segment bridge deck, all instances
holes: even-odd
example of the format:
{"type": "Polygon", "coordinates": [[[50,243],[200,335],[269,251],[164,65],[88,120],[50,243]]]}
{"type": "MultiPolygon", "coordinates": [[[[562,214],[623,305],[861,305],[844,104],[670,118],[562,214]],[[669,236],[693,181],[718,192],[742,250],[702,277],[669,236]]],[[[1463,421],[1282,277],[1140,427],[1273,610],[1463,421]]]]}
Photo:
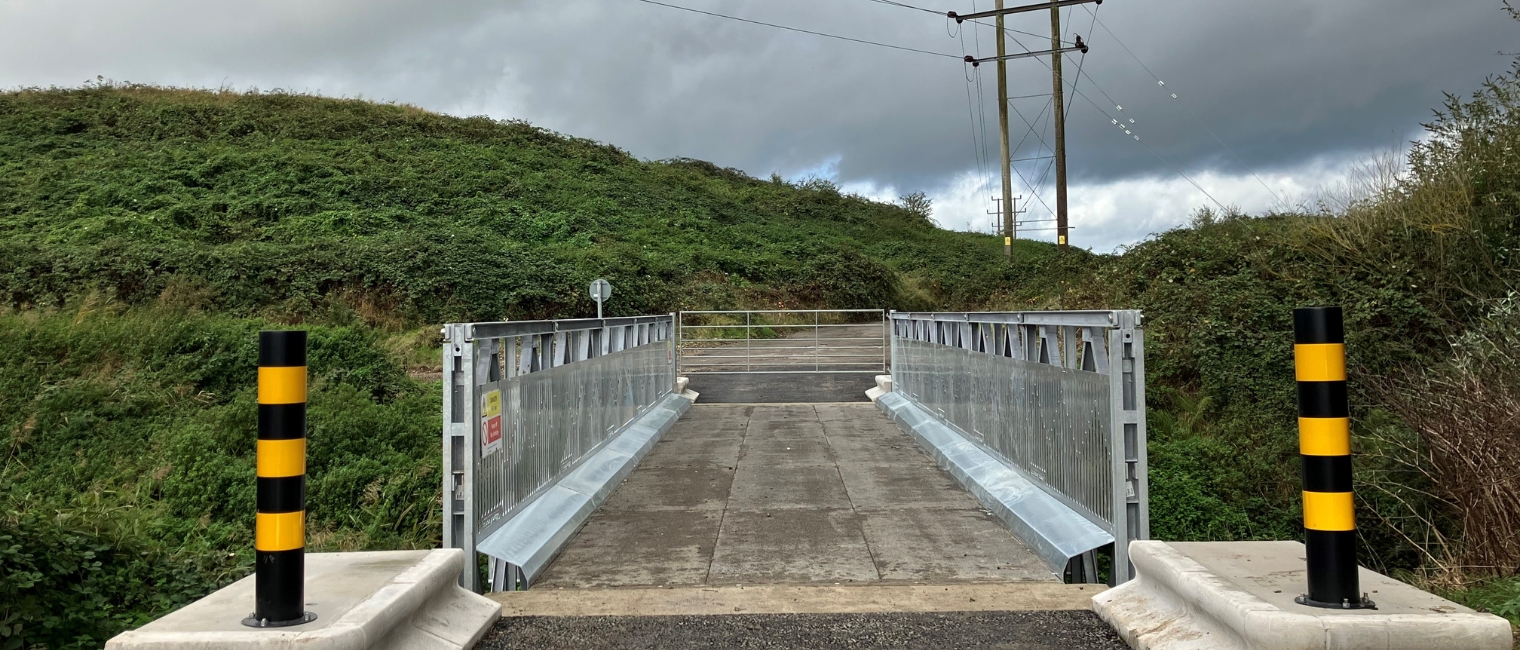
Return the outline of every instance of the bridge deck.
{"type": "Polygon", "coordinates": [[[870,404],[821,404],[715,405],[699,403],[686,414],[584,527],[533,587],[556,588],[807,583],[915,583],[1053,581],[1057,579],[1031,550],[1003,528],[907,437],[870,404]]]}

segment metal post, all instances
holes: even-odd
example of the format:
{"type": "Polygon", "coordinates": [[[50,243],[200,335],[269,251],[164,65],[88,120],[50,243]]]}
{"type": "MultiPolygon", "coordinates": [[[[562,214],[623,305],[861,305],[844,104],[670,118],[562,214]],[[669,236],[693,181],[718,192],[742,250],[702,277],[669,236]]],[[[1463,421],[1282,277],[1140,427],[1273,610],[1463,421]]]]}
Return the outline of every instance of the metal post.
{"type": "Polygon", "coordinates": [[[259,336],[257,401],[258,407],[255,550],[256,554],[255,611],[241,622],[249,627],[288,627],[316,620],[316,614],[304,610],[305,478],[306,468],[307,332],[303,331],[262,331],[259,336]]]}
{"type": "Polygon", "coordinates": [[[750,341],[751,335],[752,321],[751,317],[753,312],[745,312],[746,318],[746,372],[752,371],[751,358],[751,345],[750,341]]]}
{"type": "Polygon", "coordinates": [[[819,311],[815,310],[814,312],[815,318],[815,344],[814,348],[815,360],[815,372],[820,371],[819,362],[819,352],[820,342],[819,338],[820,324],[820,318],[819,311]]]}
{"type": "MultiPolygon", "coordinates": [[[[455,325],[444,327],[443,363],[444,367],[443,406],[444,411],[442,460],[443,548],[463,548],[469,558],[473,556],[473,537],[472,502],[469,498],[473,470],[469,462],[468,438],[471,431],[466,415],[472,382],[467,381],[470,366],[466,365],[467,325],[455,325]]],[[[466,589],[476,590],[476,573],[472,566],[462,570],[459,584],[466,589]]],[[[508,340],[508,373],[516,373],[515,353],[516,340],[508,340]]]]}
{"type": "Polygon", "coordinates": [[[1349,406],[1347,394],[1343,315],[1340,307],[1313,307],[1294,310],[1295,348],[1295,372],[1298,390],[1300,445],[1303,479],[1303,506],[1306,543],[1308,592],[1295,599],[1300,604],[1324,608],[1353,609],[1376,608],[1359,589],[1349,426],[1349,406]]]}

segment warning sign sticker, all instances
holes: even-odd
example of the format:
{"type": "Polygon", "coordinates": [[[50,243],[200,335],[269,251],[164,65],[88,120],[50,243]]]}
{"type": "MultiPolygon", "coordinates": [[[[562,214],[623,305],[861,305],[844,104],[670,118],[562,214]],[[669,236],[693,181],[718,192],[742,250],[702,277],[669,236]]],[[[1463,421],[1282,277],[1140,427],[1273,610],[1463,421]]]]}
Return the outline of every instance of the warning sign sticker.
{"type": "Polygon", "coordinates": [[[482,397],[482,416],[480,438],[482,446],[482,454],[489,454],[501,448],[503,436],[501,394],[500,390],[486,392],[482,397]]]}

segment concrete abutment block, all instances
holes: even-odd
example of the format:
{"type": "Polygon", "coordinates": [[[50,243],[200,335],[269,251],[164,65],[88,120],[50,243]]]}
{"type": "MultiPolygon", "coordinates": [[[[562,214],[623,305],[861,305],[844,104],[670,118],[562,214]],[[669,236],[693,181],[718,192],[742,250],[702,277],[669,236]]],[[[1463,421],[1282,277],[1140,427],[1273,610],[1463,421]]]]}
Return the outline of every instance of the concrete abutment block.
{"type": "Polygon", "coordinates": [[[1511,650],[1511,625],[1503,618],[1474,611],[1364,568],[1360,572],[1361,584],[1379,608],[1375,610],[1320,609],[1296,604],[1293,599],[1302,592],[1306,580],[1304,546],[1297,542],[1212,542],[1178,543],[1135,541],[1129,547],[1137,578],[1093,597],[1093,610],[1136,650],[1285,650],[1342,649],[1411,650],[1422,649],[1511,650]]]}
{"type": "Polygon", "coordinates": [[[438,550],[312,554],[306,556],[306,607],[319,617],[313,622],[294,627],[259,629],[243,626],[240,621],[254,608],[254,576],[249,576],[138,629],[119,634],[105,645],[110,650],[272,649],[332,650],[452,650],[472,648],[501,616],[500,604],[458,587],[456,579],[465,566],[464,552],[455,548],[438,550]]]}

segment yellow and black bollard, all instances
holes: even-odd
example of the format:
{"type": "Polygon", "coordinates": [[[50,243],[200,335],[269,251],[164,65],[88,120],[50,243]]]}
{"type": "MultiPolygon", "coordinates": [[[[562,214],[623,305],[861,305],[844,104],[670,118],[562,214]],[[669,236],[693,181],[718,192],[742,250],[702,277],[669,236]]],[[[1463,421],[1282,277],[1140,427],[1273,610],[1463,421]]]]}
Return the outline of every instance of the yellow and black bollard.
{"type": "Polygon", "coordinates": [[[1296,602],[1317,607],[1355,609],[1375,607],[1359,589],[1353,493],[1343,315],[1340,307],[1313,307],[1294,310],[1295,344],[1295,365],[1298,393],[1300,445],[1303,479],[1303,496],[1308,592],[1296,602]]]}
{"type": "Polygon", "coordinates": [[[307,333],[303,331],[262,331],[259,338],[258,380],[257,503],[255,542],[256,557],[255,612],[242,622],[252,627],[282,627],[302,624],[316,619],[316,615],[304,610],[304,577],[307,366],[307,333]]]}

